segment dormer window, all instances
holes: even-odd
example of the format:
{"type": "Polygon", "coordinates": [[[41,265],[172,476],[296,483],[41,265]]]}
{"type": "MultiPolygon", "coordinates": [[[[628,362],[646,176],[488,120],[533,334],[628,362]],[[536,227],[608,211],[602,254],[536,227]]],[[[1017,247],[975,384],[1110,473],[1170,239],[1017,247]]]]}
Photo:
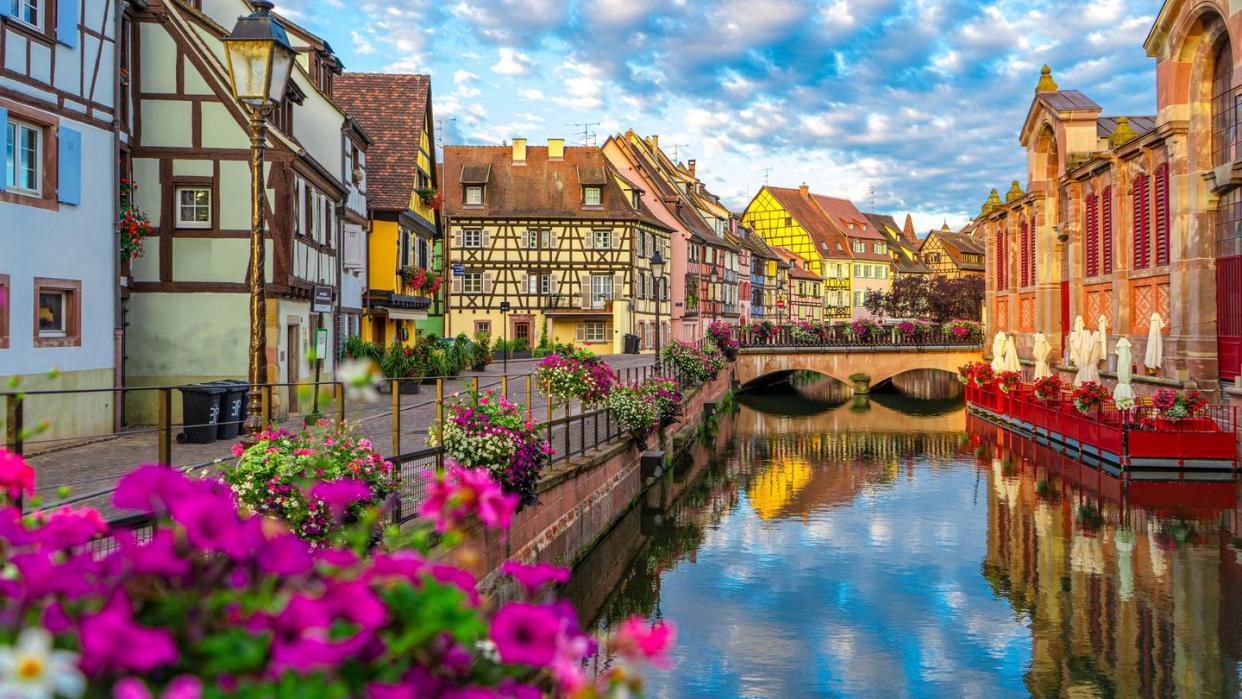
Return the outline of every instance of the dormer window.
{"type": "Polygon", "coordinates": [[[465,206],[482,206],[484,202],[484,188],[480,185],[469,185],[465,186],[464,201],[465,206]]]}
{"type": "Polygon", "coordinates": [[[584,195],[583,200],[584,206],[601,206],[601,188],[597,186],[586,186],[584,189],[584,195]]]}
{"type": "Polygon", "coordinates": [[[632,190],[630,194],[631,198],[631,205],[633,209],[638,210],[641,205],[641,200],[639,192],[636,190],[632,190]]]}

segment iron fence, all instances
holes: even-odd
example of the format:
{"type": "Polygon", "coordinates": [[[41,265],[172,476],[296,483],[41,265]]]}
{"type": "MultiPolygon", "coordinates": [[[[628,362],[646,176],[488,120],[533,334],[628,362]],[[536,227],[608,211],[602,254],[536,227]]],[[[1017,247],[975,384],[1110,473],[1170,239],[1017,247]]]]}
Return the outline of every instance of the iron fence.
{"type": "Polygon", "coordinates": [[[917,326],[912,330],[905,331],[898,325],[867,326],[866,331],[858,332],[848,323],[814,326],[808,329],[792,325],[784,325],[767,329],[751,327],[738,328],[738,338],[740,346],[747,349],[764,348],[872,348],[883,347],[906,348],[964,348],[977,349],[982,347],[982,335],[980,331],[971,331],[964,334],[956,333],[941,327],[921,329],[917,326]]]}

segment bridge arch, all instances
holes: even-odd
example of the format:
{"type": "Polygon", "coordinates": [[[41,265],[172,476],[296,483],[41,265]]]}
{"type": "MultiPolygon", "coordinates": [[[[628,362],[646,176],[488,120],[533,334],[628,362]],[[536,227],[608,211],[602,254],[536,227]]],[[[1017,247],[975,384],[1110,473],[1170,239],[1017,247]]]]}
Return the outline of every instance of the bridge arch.
{"type": "Polygon", "coordinates": [[[945,348],[920,351],[903,348],[896,350],[877,348],[860,350],[835,347],[807,347],[803,348],[756,348],[743,350],[739,355],[736,366],[737,378],[743,386],[774,374],[787,374],[793,371],[811,371],[853,386],[857,392],[864,392],[897,376],[916,369],[930,369],[956,373],[961,364],[981,359],[980,350],[975,348],[945,348]]]}

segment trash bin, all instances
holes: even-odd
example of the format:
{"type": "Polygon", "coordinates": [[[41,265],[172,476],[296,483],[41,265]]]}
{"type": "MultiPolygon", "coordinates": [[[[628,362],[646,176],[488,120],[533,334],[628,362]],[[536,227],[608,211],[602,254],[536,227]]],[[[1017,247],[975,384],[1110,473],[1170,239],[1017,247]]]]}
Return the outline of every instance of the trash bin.
{"type": "Polygon", "coordinates": [[[639,336],[632,334],[626,334],[623,336],[624,346],[624,353],[629,354],[639,354],[640,339],[639,336]]]}
{"type": "Polygon", "coordinates": [[[184,426],[183,431],[176,437],[179,443],[207,444],[215,441],[221,416],[221,405],[223,396],[228,392],[228,388],[217,384],[198,384],[181,387],[183,414],[182,422],[184,426]]]}
{"type": "Polygon", "coordinates": [[[226,392],[221,399],[221,410],[219,423],[217,427],[217,438],[222,440],[236,438],[240,432],[241,426],[248,416],[248,393],[249,385],[246,380],[219,380],[211,383],[224,387],[226,392]]]}

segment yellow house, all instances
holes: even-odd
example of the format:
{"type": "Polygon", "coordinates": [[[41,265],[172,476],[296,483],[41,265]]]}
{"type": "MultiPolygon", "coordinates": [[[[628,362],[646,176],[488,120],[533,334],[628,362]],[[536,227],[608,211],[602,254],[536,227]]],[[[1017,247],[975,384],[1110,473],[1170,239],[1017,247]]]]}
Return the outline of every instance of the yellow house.
{"type": "Polygon", "coordinates": [[[412,340],[419,331],[443,336],[443,277],[436,163],[429,75],[345,73],[336,80],[335,97],[348,114],[362,125],[373,142],[367,152],[367,198],[370,205],[370,226],[364,315],[360,334],[373,342],[387,344],[395,339],[412,340]]]}
{"type": "Polygon", "coordinates": [[[528,347],[561,342],[583,344],[600,354],[622,353],[626,333],[646,338],[658,319],[666,337],[669,318],[669,265],[658,280],[652,273],[650,258],[657,251],[668,261],[670,228],[660,222],[642,202],[642,189],[619,175],[597,147],[565,147],[562,139],[552,139],[546,147],[528,147],[520,137],[511,146],[445,146],[443,171],[451,279],[447,334],[489,334],[491,338],[522,342],[528,347]],[[508,302],[508,312],[501,311],[501,302],[508,302]]]}
{"type": "Polygon", "coordinates": [[[853,258],[847,238],[829,218],[821,206],[811,199],[807,185],[797,189],[764,186],[749,204],[743,217],[743,223],[754,230],[768,245],[788,251],[804,262],[804,270],[817,275],[822,281],[822,314],[825,319],[843,319],[851,317],[852,293],[851,274],[853,258]]]}

